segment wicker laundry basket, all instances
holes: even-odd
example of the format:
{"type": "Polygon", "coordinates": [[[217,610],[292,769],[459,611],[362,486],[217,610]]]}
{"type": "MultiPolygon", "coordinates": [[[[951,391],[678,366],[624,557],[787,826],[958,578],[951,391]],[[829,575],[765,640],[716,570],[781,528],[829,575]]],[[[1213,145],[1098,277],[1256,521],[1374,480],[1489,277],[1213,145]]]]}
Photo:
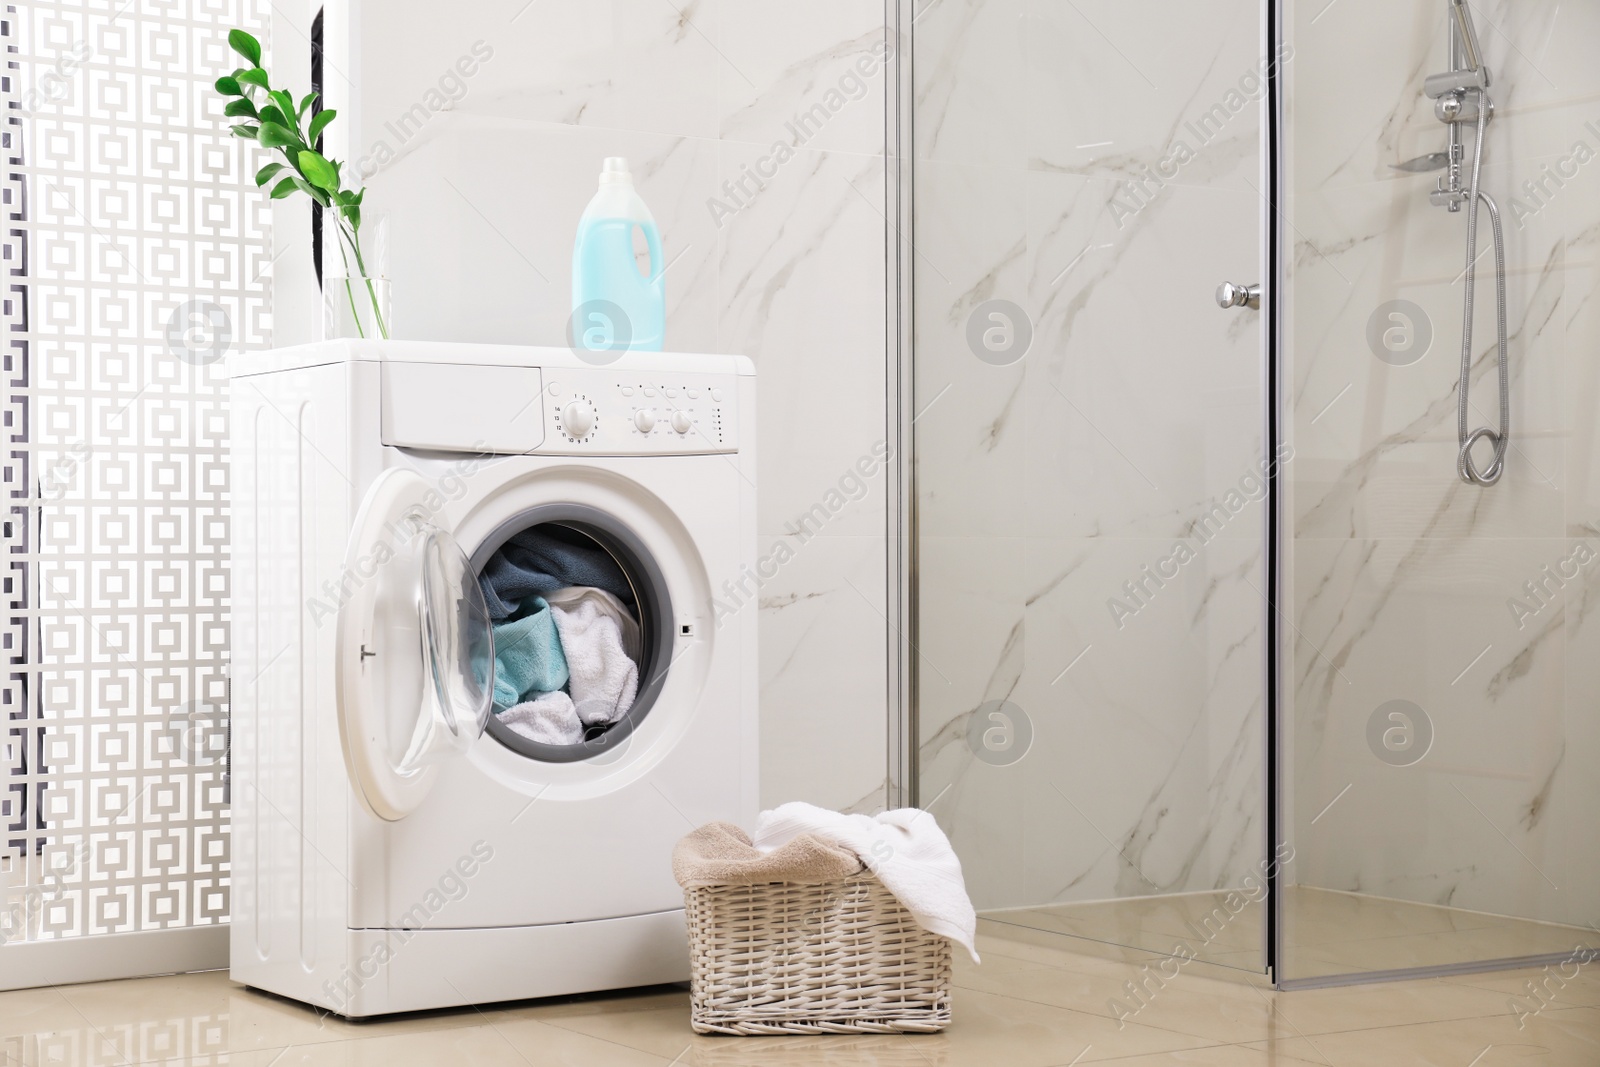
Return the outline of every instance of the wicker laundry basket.
{"type": "Polygon", "coordinates": [[[823,884],[778,883],[685,888],[686,914],[692,966],[692,1024],[695,1032],[739,1035],[941,1031],[950,1021],[952,955],[949,940],[926,931],[872,873],[863,871],[844,880],[823,884]]]}

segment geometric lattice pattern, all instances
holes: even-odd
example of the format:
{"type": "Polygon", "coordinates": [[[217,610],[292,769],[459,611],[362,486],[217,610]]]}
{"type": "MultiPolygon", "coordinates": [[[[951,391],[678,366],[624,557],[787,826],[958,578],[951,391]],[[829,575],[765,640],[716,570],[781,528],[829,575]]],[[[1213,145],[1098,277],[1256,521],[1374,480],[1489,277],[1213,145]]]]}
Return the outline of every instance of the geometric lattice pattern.
{"type": "Polygon", "coordinates": [[[219,923],[228,917],[227,719],[229,489],[226,394],[220,358],[229,348],[265,346],[269,332],[267,204],[252,180],[261,150],[230,135],[211,82],[237,65],[225,36],[235,26],[265,37],[267,0],[18,2],[4,9],[3,243],[5,490],[3,592],[11,611],[1,640],[11,663],[1,696],[6,730],[0,742],[0,872],[5,888],[0,938],[36,940],[219,923]]]}

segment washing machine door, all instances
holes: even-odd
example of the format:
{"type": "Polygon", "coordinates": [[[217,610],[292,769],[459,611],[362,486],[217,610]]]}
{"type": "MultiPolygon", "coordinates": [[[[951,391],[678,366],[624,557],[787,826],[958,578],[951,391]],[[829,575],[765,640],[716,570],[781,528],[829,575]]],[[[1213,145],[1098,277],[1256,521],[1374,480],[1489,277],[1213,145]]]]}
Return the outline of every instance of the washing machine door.
{"type": "Polygon", "coordinates": [[[340,594],[345,598],[338,615],[336,665],[340,730],[347,771],[358,798],[371,813],[388,821],[400,820],[422,805],[443,763],[462,756],[483,732],[491,711],[494,674],[493,636],[486,604],[468,560],[448,531],[437,525],[438,492],[414,471],[393,469],[377,478],[359,510],[348,545],[340,594]]]}

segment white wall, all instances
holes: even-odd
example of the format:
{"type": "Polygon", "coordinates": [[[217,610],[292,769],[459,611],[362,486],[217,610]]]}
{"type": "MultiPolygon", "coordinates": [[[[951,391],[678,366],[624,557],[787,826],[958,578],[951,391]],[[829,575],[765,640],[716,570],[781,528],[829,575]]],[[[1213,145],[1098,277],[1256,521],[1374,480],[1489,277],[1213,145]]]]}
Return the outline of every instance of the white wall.
{"type": "MultiPolygon", "coordinates": [[[[745,610],[760,610],[764,802],[804,799],[834,807],[880,807],[886,763],[884,478],[838,486],[885,435],[884,124],[881,5],[844,0],[797,4],[760,0],[486,0],[469,4],[386,2],[352,9],[359,54],[339,48],[340,5],[329,5],[329,97],[346,101],[334,129],[356,130],[355,140],[329,149],[370,169],[368,214],[387,207],[392,236],[395,336],[491,342],[563,344],[574,230],[605,156],[625,155],[664,235],[669,349],[748,353],[760,373],[760,553],[790,555],[745,610]],[[771,177],[739,207],[722,189],[758,163],[771,177]],[[821,103],[829,116],[800,138],[787,126],[793,115],[821,103]],[[820,504],[827,520],[800,538],[790,524],[820,504]]],[[[309,19],[278,11],[277,48],[301,49],[309,19]]],[[[303,247],[303,223],[285,217],[278,240],[303,247]]],[[[291,249],[280,270],[288,287],[304,270],[291,249]]]]}

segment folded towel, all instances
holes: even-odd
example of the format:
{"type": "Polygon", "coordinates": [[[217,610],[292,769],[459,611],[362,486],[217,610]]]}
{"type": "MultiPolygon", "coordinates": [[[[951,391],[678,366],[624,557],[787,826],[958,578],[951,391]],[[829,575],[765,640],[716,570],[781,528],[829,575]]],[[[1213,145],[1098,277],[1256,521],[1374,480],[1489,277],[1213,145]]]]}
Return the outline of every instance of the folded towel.
{"type": "Polygon", "coordinates": [[[813,834],[852,853],[872,870],[883,885],[912,913],[923,928],[961,944],[977,962],[975,946],[976,915],[965,888],[959,861],[933,816],[914,808],[896,809],[872,817],[831,811],[796,801],[761,813],[753,843],[758,850],[775,852],[803,834],[813,834]]]}
{"type": "Polygon", "coordinates": [[[604,598],[586,595],[568,599],[570,607],[552,606],[550,610],[554,617],[570,678],[569,690],[580,720],[587,726],[604,725],[617,721],[632,705],[637,693],[639,674],[636,662],[625,652],[619,621],[604,598]]]}
{"type": "Polygon", "coordinates": [[[568,683],[569,671],[553,611],[544,599],[536,597],[524,605],[526,612],[509,621],[493,624],[495,657],[494,700],[497,707],[508,708],[534,694],[562,689],[568,683]]]}
{"type": "Polygon", "coordinates": [[[571,699],[565,692],[556,691],[539,694],[535,699],[515,705],[498,714],[499,718],[515,732],[531,740],[556,745],[573,745],[583,742],[585,731],[571,699]]]}
{"type": "Polygon", "coordinates": [[[531,596],[547,594],[567,586],[594,586],[611,593],[631,608],[634,603],[632,587],[614,558],[586,536],[553,524],[546,524],[518,533],[492,554],[479,579],[492,621],[501,621],[514,615],[522,601],[531,596]]]}
{"type": "Polygon", "coordinates": [[[570,586],[544,595],[551,607],[573,612],[584,600],[593,600],[597,610],[617,621],[624,653],[637,663],[641,658],[641,632],[639,624],[627,607],[614,595],[596,587],[570,586]]]}
{"type": "Polygon", "coordinates": [[[862,863],[853,853],[814,834],[799,834],[777,850],[764,853],[753,847],[750,837],[738,826],[719,821],[701,827],[677,841],[672,857],[673,873],[680,886],[757,885],[778,882],[821,884],[842,880],[864,869],[862,863]]]}

